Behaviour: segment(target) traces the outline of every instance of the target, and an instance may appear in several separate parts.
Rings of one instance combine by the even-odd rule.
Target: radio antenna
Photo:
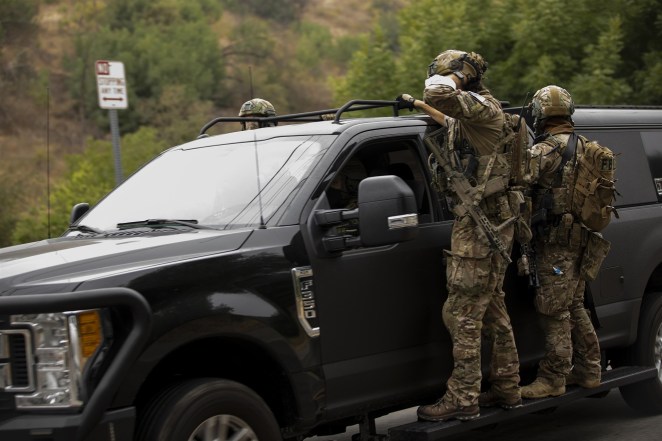
[[[249,99],[251,99],[255,97],[254,94],[253,85],[252,70],[252,66],[250,66],[248,67],[249,71],[249,79],[250,95]]]
[[[51,213],[50,190],[50,89],[48,85],[46,87],[46,135],[47,165],[47,229],[48,227],[47,235],[50,240],[51,236]]]
[[[256,135],[255,130],[253,130],[254,140],[254,152],[256,168],[256,173],[258,192],[257,194],[258,198],[259,210],[260,220],[260,224],[259,228],[262,229],[266,228],[263,215],[263,210],[261,194],[262,189],[261,187],[259,165],[258,152]]]

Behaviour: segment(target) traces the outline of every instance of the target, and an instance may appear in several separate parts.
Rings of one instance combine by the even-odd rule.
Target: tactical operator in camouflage
[[[241,107],[238,116],[243,117],[267,117],[276,116],[276,112],[274,106],[269,101],[258,98],[254,98],[244,103]],[[272,122],[267,123],[263,123],[256,121],[248,121],[246,122],[241,122],[242,130],[253,130],[262,127],[274,126],[277,124]]]
[[[479,231],[479,227],[458,202],[457,194],[448,194],[456,203],[453,209],[455,217],[451,237],[451,246],[446,270],[447,276],[448,298],[443,307],[443,320],[453,340],[454,369],[448,382],[445,395],[434,404],[418,407],[418,417],[423,420],[442,421],[452,419],[469,420],[479,416],[479,405],[513,408],[521,405],[519,382],[519,361],[512,329],[504,300],[505,295],[502,289],[505,273],[509,261],[503,254],[509,255],[513,244],[514,225],[505,221],[517,218],[523,197],[513,198],[507,188],[510,171],[509,156],[503,151],[505,118],[500,103],[481,82],[488,65],[478,53],[447,50],[438,55],[429,67],[424,93],[425,103],[443,114],[448,133],[441,148],[451,150],[457,162],[475,186],[481,187],[479,206],[492,224],[506,226],[498,230],[500,240],[507,248],[504,253],[498,252]],[[481,395],[481,329],[492,344],[491,389]],[[413,108],[422,102],[402,94],[398,99],[403,107]],[[503,183],[485,192],[488,181]]]
[[[543,213],[542,223],[534,226],[534,242],[540,286],[536,291],[535,304],[546,339],[546,355],[540,362],[536,380],[531,384],[522,388],[521,393],[524,398],[540,398],[565,394],[565,385],[576,384],[586,388],[594,388],[600,384],[601,377],[600,350],[597,336],[584,304],[585,281],[580,277],[580,263],[586,247],[588,230],[566,210],[567,183],[563,179],[563,157],[574,129],[571,116],[575,110],[571,95],[563,88],[551,85],[538,90],[534,95],[531,103],[536,141],[531,150],[531,169],[534,187],[533,204],[534,213]],[[573,352],[575,366],[571,371]]]

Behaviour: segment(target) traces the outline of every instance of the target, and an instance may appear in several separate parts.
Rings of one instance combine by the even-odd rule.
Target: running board
[[[637,367],[630,366],[603,371],[601,385],[592,389],[585,389],[578,386],[568,386],[566,392],[563,396],[538,399],[524,399],[522,407],[510,410],[505,410],[497,407],[480,409],[481,415],[476,419],[464,422],[456,420],[444,422],[425,422],[421,421],[390,428],[388,437],[389,441],[436,441],[448,436],[515,418],[519,416],[560,406],[576,400],[609,391],[610,389],[654,378],[659,374],[655,367]]]

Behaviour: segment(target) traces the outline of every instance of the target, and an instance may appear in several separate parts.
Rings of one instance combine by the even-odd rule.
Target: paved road
[[[443,441],[555,441],[562,440],[575,441],[660,441],[662,437],[662,416],[640,416],[625,403],[617,389],[613,389],[606,397],[600,399],[585,398],[566,405],[549,414],[530,414],[500,424],[488,429],[479,429],[446,438]],[[387,427],[409,423],[415,421],[415,407],[385,416],[377,420],[377,433],[387,433]],[[358,426],[351,426],[346,433],[332,436],[309,438],[305,441],[350,441],[352,434],[358,433]]]

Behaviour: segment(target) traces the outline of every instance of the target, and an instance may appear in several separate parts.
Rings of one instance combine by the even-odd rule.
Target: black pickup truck
[[[393,101],[353,101],[338,109],[266,118],[278,126],[213,136],[205,134],[216,123],[236,122],[237,118],[220,118],[205,125],[199,138],[161,153],[92,208],[82,203],[72,209],[71,227],[59,238],[0,249],[0,437],[3,441],[136,440],[187,441],[238,438],[269,441],[343,432],[346,426],[360,423],[362,440],[374,439],[374,417],[439,398],[452,367],[451,343],[440,316],[446,294],[443,250],[448,248],[452,220],[444,199],[431,189],[424,135],[435,123],[423,115],[400,116]],[[618,216],[603,233],[613,246],[597,280],[591,284],[605,369],[603,385],[595,391],[569,387],[567,394],[557,399],[527,400],[524,407],[510,412],[490,410],[473,423],[412,423],[388,430],[392,440],[433,440],[446,434],[619,387],[628,403],[643,412],[662,413],[662,108],[578,108],[574,116],[578,132],[609,146],[617,153]],[[511,270],[504,285],[525,378],[531,378],[544,347],[526,282]],[[393,117],[348,118],[348,111],[391,106]],[[490,362],[486,347],[484,367]]]

